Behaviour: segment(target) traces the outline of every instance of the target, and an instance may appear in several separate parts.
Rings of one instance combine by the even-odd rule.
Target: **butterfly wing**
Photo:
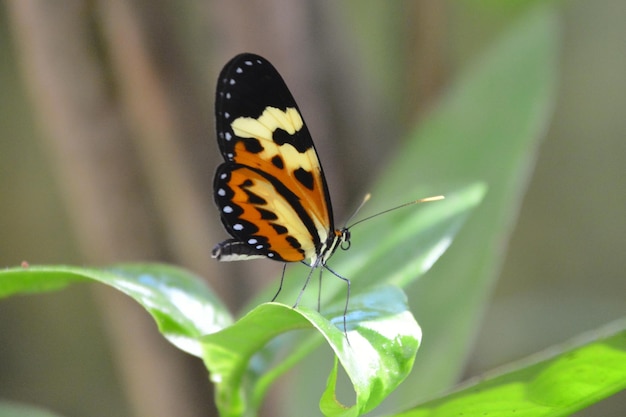
[[[283,261],[317,260],[334,229],[327,184],[309,132],[292,95],[276,69],[264,58],[251,54],[241,54],[232,59],[223,69],[218,80],[216,99],[216,122],[219,148],[225,160],[218,168],[214,181],[214,196],[224,225],[233,238],[222,243],[214,249],[214,256],[222,260],[235,260],[265,257]]]

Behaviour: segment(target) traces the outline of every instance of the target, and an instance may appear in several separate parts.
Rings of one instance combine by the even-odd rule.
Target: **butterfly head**
[[[340,246],[342,250],[347,250],[350,248],[351,244],[351,234],[349,228],[345,227],[342,227],[344,228],[335,231],[335,233],[339,239],[339,246]]]

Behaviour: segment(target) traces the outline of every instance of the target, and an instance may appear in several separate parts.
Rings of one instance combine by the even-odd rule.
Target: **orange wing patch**
[[[277,191],[275,186],[265,177],[259,173],[246,167],[240,167],[230,172],[220,192],[230,194],[230,204],[222,208],[225,215],[236,215],[236,219],[230,222],[231,233],[252,246],[258,245],[258,249],[276,253],[282,260],[292,262],[304,260],[315,255],[315,248],[308,230],[301,221],[299,216],[290,203]]]
[[[300,197],[305,209],[313,221],[318,234],[322,243],[328,237],[329,215],[329,207],[327,207],[321,169],[315,150],[312,146],[300,151],[290,142],[281,143],[274,138],[275,132],[284,132],[289,135],[296,135],[303,126],[303,121],[298,111],[294,108],[289,108],[285,111],[276,108],[268,107],[259,118],[241,117],[232,122],[231,127],[236,135],[244,139],[235,144],[233,161],[239,164],[256,168],[274,177],[284,184],[291,192]]]

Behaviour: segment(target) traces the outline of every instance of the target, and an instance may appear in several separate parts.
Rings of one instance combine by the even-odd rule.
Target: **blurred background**
[[[292,89],[316,142],[328,178],[337,219],[345,218],[401,139],[433,107],[452,79],[534,2],[460,1],[243,1],[83,1],[7,0],[0,8],[0,267],[17,266],[24,260],[32,264],[104,265],[127,261],[159,261],[177,264],[201,274],[235,311],[281,269],[273,262],[219,264],[209,258],[212,245],[226,237],[212,203],[212,174],[220,159],[213,129],[213,100],[215,80],[223,64],[240,51],[258,52],[274,63]],[[503,262],[501,275],[466,369],[468,377],[529,354],[621,317],[626,314],[626,136],[626,3],[619,0],[558,2],[563,28],[557,105]],[[99,286],[83,285],[50,294],[0,300],[0,398],[37,404],[67,416],[165,416],[194,417],[215,415],[210,386],[202,362],[180,352],[161,338],[148,314],[124,296]],[[626,412],[626,395],[620,394],[578,415],[623,416]],[[269,399],[265,415],[278,415],[289,395],[287,382]]]

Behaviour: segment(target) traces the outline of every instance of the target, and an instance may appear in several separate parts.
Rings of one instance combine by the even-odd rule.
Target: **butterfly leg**
[[[272,299],[271,302],[274,302],[280,293],[282,289],[284,279],[286,268],[287,263],[284,263],[283,266],[282,273],[280,281],[279,287],[276,293]]]
[[[320,268],[319,280],[318,295],[317,304],[317,308],[318,314],[321,310],[321,302],[322,282],[322,278],[323,268]]]
[[[315,266],[312,266],[308,274],[304,284],[300,292],[294,305],[293,304],[293,308],[296,308],[299,304],[302,296],[310,280],[314,270],[315,270]]]
[[[347,278],[343,277],[327,266],[327,265],[323,264],[323,267],[329,271],[338,278],[342,280],[346,283],[347,287],[347,293],[346,302],[344,307],[343,318],[343,327],[344,333],[347,340],[347,321],[346,317],[347,315],[350,296],[351,286],[351,281]]]

